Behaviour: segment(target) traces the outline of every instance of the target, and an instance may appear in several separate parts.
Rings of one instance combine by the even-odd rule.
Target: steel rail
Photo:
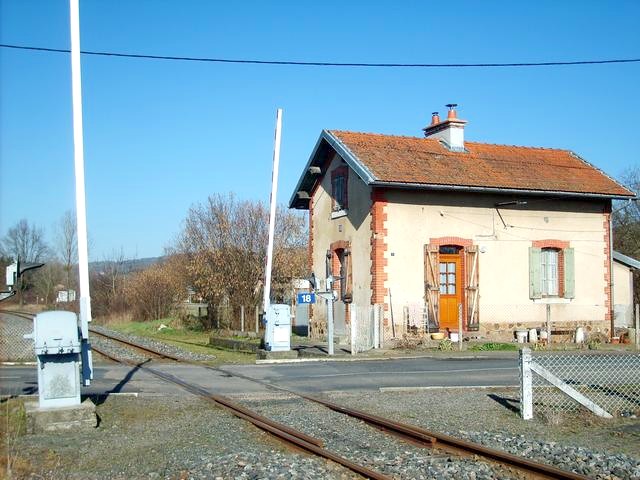
[[[529,473],[548,478],[567,480],[589,480],[589,477],[535,461],[476,443],[440,433],[430,431],[424,428],[378,417],[361,411],[349,408],[309,395],[299,395],[303,398],[344,414],[358,418],[368,418],[386,428],[390,428],[416,438],[432,437],[439,448],[446,447],[452,447],[463,452],[489,458],[502,464],[507,464],[519,470],[525,470]]]
[[[477,455],[491,460],[500,464],[509,466],[538,478],[547,478],[565,480],[589,480],[589,477],[543,463],[535,461],[476,443],[408,424],[370,414],[309,395],[284,388],[259,380],[216,367],[206,366],[206,368],[213,369],[287,393],[294,395],[319,404],[338,412],[364,421],[382,429],[386,429],[392,432],[407,436],[411,440],[418,440],[415,444],[425,447],[431,446],[459,454]],[[430,438],[433,442],[425,442],[425,438]]]
[[[141,363],[132,362],[118,358],[94,348],[98,353],[118,362],[144,370],[168,382],[173,383],[196,395],[200,396],[221,406],[234,415],[251,423],[257,427],[274,435],[289,443],[322,457],[335,462],[367,478],[375,480],[391,480],[391,477],[353,462],[325,448],[322,441],[255,413],[221,395],[212,394],[203,388],[184,381],[174,376],[149,367]]]
[[[539,477],[566,480],[589,480],[589,477],[535,461],[476,443],[408,424],[388,419],[344,406],[313,396],[293,391],[265,382],[219,368],[203,365],[209,369],[219,371],[315,402],[337,412],[359,419],[378,428],[406,437],[421,446],[432,446],[436,443],[438,448],[451,450],[481,456]],[[307,450],[312,446],[323,450],[322,441],[309,436],[261,416],[253,412],[223,396],[212,394],[201,388],[187,383],[175,377],[140,364],[116,358],[93,347],[95,351],[117,362],[132,365],[144,369],[165,380],[179,385],[190,392],[207,398],[229,410],[237,416],[246,420],[261,428],[289,441],[290,440],[269,429],[276,430],[289,437],[297,438],[301,442],[300,447]],[[192,363],[131,342],[90,330],[93,332],[107,338],[183,363]],[[322,457],[328,458],[370,478],[389,478],[374,471],[365,474],[353,468],[366,468],[354,464],[350,466],[319,452]],[[0,311],[13,314],[24,312]],[[370,476],[369,474],[382,475],[381,477]]]
[[[33,320],[36,314],[30,313],[31,312],[15,311],[3,309],[0,309],[0,313],[10,314],[27,320]]]
[[[89,327],[89,332],[102,337],[119,342],[121,343],[163,358],[185,363],[183,360],[176,356],[169,354],[161,352],[150,347],[144,346],[137,343],[122,339],[111,335],[96,331],[93,327]],[[92,347],[92,349],[96,349]]]
[[[242,375],[242,378],[315,402],[340,413],[359,419],[379,429],[388,430],[392,433],[399,435],[423,447],[430,447],[437,443],[438,448],[453,450],[457,453],[461,452],[468,454],[481,456],[539,477],[566,480],[589,480],[589,477],[543,463],[535,461],[476,443],[440,433],[431,431],[414,425],[406,424],[347,407],[312,396],[293,391],[264,382],[258,381]],[[237,377],[238,375],[216,367],[204,366],[206,368],[227,373]]]
[[[289,434],[297,437],[309,443],[321,447],[324,445],[322,441],[313,437],[269,419],[258,415],[251,411],[223,396],[217,395],[216,401],[228,408],[248,416],[253,416],[261,422],[267,424],[284,431]],[[193,393],[203,396],[211,397],[213,395],[204,389],[195,385],[185,382],[172,375],[145,366],[146,362],[137,363],[132,361],[121,359],[98,348],[92,346],[92,350],[116,362],[147,370],[151,373],[169,382],[177,384]],[[116,337],[107,337],[119,341]]]

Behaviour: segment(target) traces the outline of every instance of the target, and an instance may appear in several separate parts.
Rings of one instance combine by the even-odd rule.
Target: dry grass
[[[0,479],[5,479],[21,478],[28,475],[31,471],[30,462],[19,455],[18,442],[19,438],[26,433],[26,419],[24,405],[21,400],[8,398],[3,402],[0,414],[0,435],[1,439],[0,452]]]

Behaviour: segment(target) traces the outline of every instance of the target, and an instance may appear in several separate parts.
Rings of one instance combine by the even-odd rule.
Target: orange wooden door
[[[440,254],[439,259],[439,276],[440,298],[439,306],[440,318],[440,329],[448,328],[454,330],[458,330],[458,305],[462,303],[462,290],[461,259],[458,254]]]

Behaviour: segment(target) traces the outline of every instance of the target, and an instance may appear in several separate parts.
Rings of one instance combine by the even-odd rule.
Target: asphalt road
[[[244,393],[259,393],[269,391],[264,385],[250,381],[250,379],[301,392],[312,393],[335,391],[374,391],[400,389],[415,389],[439,387],[465,387],[518,386],[518,370],[515,358],[492,359],[466,358],[452,359],[418,358],[375,361],[334,362],[313,362],[309,363],[227,366],[215,371],[196,366],[165,363],[147,364],[152,367],[189,382],[198,384],[213,392],[228,395]],[[179,394],[182,390],[140,369],[111,364],[100,364],[95,367],[93,385],[82,390],[84,394],[131,393],[154,394]],[[5,395],[31,394],[37,392],[37,374],[35,366],[5,366],[0,367],[0,394]]]

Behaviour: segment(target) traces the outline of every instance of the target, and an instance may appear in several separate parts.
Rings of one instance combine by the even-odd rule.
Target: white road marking
[[[471,386],[437,386],[393,387],[380,387],[378,390],[381,392],[401,392],[422,391],[426,390],[465,389],[484,389],[488,390],[493,389],[516,388],[520,388],[520,385],[475,385]]]
[[[409,374],[443,374],[448,375],[454,373],[481,372],[484,371],[507,370],[513,370],[517,371],[519,367],[496,367],[492,368],[467,369],[447,370],[429,370],[415,371],[393,372],[385,372],[381,371],[367,372],[339,373],[328,374],[308,375],[292,377],[290,376],[283,376],[279,378],[294,379],[316,378],[331,377],[349,376],[392,375],[396,375],[400,374],[404,375]]]

